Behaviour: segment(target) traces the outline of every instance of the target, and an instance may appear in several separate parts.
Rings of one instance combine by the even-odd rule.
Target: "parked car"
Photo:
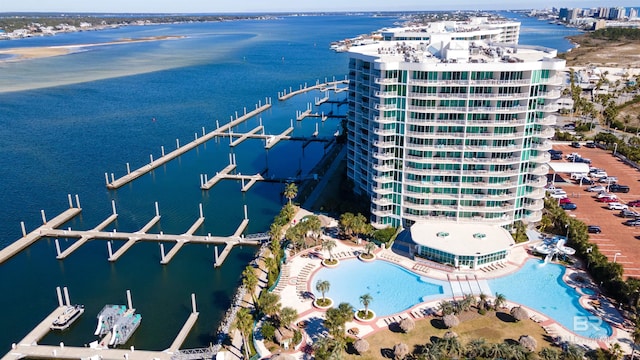
[[[622,223],[625,225],[630,226],[640,226],[640,219],[631,219],[633,220],[628,220]]]
[[[551,160],[562,160],[562,155],[560,155],[562,154],[552,153],[550,157]]]
[[[617,183],[618,179],[617,177],[613,176],[606,176],[608,177],[603,177],[599,179],[598,178],[598,182],[603,183],[608,183],[610,184]]]
[[[572,142],[570,146],[574,148],[580,148],[581,146],[581,144],[579,142],[575,141],[573,142]],[[575,127],[574,128],[575,130]]]
[[[630,207],[640,207],[640,200],[634,200],[629,202],[626,204]]]
[[[598,179],[603,177],[607,177],[609,175],[604,171],[598,171],[590,173],[590,176],[593,178],[598,178]]]
[[[617,197],[604,197],[597,199],[600,202],[604,203],[608,203],[617,202],[618,201]]]
[[[612,203],[608,203],[608,209],[613,210],[623,210],[628,209],[628,206],[624,204],[618,202],[614,202]]]
[[[575,157],[577,158],[574,158],[573,162],[580,163],[592,164],[591,163],[591,159],[579,157]]]
[[[609,187],[609,191],[614,192],[628,193],[630,190],[629,186],[617,184],[611,184]]]
[[[577,184],[582,185],[594,185],[595,182],[588,178],[584,177],[577,181]]]
[[[551,149],[547,151],[551,154],[558,154],[562,155],[563,153],[563,151],[554,149]]]
[[[595,192],[606,191],[606,187],[601,185],[594,185],[596,186],[591,186],[587,188],[587,191],[591,192]]]
[[[560,199],[565,198],[567,197],[567,193],[563,190],[556,191],[552,192],[551,192],[550,196],[555,199]]]
[[[585,147],[590,148],[595,148],[596,146],[597,145],[593,142],[590,141],[585,143]]]
[[[562,204],[571,203],[571,199],[567,197],[563,197],[565,198],[560,198],[559,200],[559,204]]]
[[[587,229],[588,229],[588,233],[593,233],[600,234],[601,232],[601,228],[599,226],[595,225],[589,225]]]
[[[620,217],[627,218],[636,218],[640,217],[640,213],[636,212],[632,210],[627,209],[623,209],[619,214]]]
[[[560,207],[565,210],[573,210],[577,209],[577,205],[574,203],[566,203],[564,204],[560,204]]]
[[[617,196],[615,194],[609,193],[605,191],[600,191],[596,196],[597,199],[608,197],[613,198],[617,198]]]

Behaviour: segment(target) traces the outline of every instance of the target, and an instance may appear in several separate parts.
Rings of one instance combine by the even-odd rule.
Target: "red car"
[[[559,204],[562,204],[571,203],[571,200],[567,197],[559,199]]]
[[[633,201],[632,201],[626,204],[630,207],[640,207],[640,200],[635,200]]]
[[[619,199],[611,197],[604,197],[597,199],[600,202],[606,203],[617,202],[619,201]]]

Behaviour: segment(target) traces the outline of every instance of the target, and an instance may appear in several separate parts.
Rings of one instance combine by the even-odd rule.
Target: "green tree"
[[[237,311],[235,322],[235,327],[241,332],[243,341],[243,347],[245,351],[245,358],[248,359],[250,358],[248,341],[248,336],[251,332],[253,328],[253,318],[251,314],[247,308],[242,308]]]
[[[322,242],[322,249],[328,251],[330,260],[333,261],[333,256],[332,251],[337,245],[336,241],[332,239],[328,239]]]
[[[292,323],[298,318],[298,312],[293,308],[289,307],[285,307],[280,310],[279,316],[280,324],[280,325],[286,327],[286,328],[290,328]]]
[[[325,300],[325,293],[329,291],[330,287],[330,282],[326,280],[318,280],[316,283],[316,290],[321,292],[322,296],[322,299]]]
[[[295,183],[291,182],[285,186],[285,188],[283,194],[288,200],[288,203],[291,204],[292,200],[292,199],[296,197],[298,192],[298,189]]]
[[[255,296],[255,288],[258,283],[258,278],[252,266],[248,265],[242,272],[242,281],[243,285],[251,295],[254,305],[256,301]]]
[[[365,318],[366,317],[367,319],[369,315],[369,311],[368,308],[370,304],[373,300],[373,297],[368,293],[361,295],[359,298],[360,301],[364,307]]]
[[[269,316],[272,316],[280,312],[281,305],[280,303],[280,299],[279,295],[268,291],[263,291],[260,295],[258,299],[258,305],[260,312],[265,314]]]
[[[501,307],[505,305],[506,301],[506,299],[505,295],[500,293],[496,293],[495,295],[494,304],[494,308],[497,310]]]
[[[371,255],[371,254],[376,248],[377,247],[376,244],[370,241],[369,241],[364,245],[364,249],[367,255]]]
[[[354,228],[355,216],[353,213],[347,212],[340,216],[339,223],[341,231],[346,235],[350,237],[351,237],[354,231]]]

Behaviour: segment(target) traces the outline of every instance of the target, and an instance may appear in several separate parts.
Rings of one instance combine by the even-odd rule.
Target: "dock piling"
[[[131,292],[129,289],[127,290],[126,291],[127,301],[128,309],[133,309],[132,305]]]
[[[197,313],[196,303],[195,294],[196,293],[192,293],[191,295],[192,309],[192,313]]]
[[[112,211],[113,215],[117,215],[116,207],[115,202],[115,201],[113,198],[111,202],[112,206]]]
[[[21,224],[21,228],[23,236],[24,237],[26,237],[27,234],[25,225],[24,221],[21,221],[20,224]]]
[[[162,243],[158,244],[160,245],[161,261],[162,262],[164,262],[166,254],[165,253],[164,244]]]
[[[218,262],[219,253],[218,252],[218,247],[216,246],[214,246],[214,264],[217,264]]]
[[[105,181],[108,186],[109,183],[109,177],[107,172],[104,173],[105,177]]]
[[[165,157],[163,156],[165,156],[165,151],[164,146],[161,146],[161,156]]]
[[[239,112],[235,111],[235,117],[236,119],[240,116],[238,116],[238,113]]]
[[[154,159],[152,154],[150,154],[150,163],[153,163]]]
[[[194,141],[197,141],[198,140],[198,136],[197,132],[195,133],[194,134]]]
[[[180,147],[179,139],[176,139],[176,149],[179,149]]]
[[[112,258],[113,257],[112,242],[110,239],[108,242],[107,240],[107,245],[109,258]]]
[[[206,133],[204,125],[202,128],[202,136],[206,136]]]
[[[155,212],[156,216],[160,216],[159,211],[159,206],[157,200],[155,203]]]
[[[41,210],[41,215],[43,223],[44,224],[48,223],[47,222],[46,215],[45,216],[45,211],[43,210]]]
[[[111,182],[114,182],[115,180],[115,178],[114,173],[111,173]]]
[[[73,208],[73,205],[72,198],[71,194],[68,194],[68,196],[69,208]]]
[[[61,254],[61,251],[59,241],[57,238],[53,241],[55,242],[56,251],[58,258]]]
[[[81,208],[79,199],[79,195],[77,193],[75,196],[76,203],[76,207],[79,209]]]
[[[131,171],[130,170],[130,165],[127,161],[126,166],[127,170],[127,174],[129,175]]]
[[[248,114],[247,113],[247,109],[248,108],[244,107],[244,115]]]
[[[220,127],[219,122],[219,120],[216,120],[216,129],[218,129]]]
[[[200,218],[204,217],[203,214],[203,207],[202,203],[199,203],[199,212]]]
[[[57,297],[59,306],[62,307],[64,305],[62,297],[61,289],[58,285],[56,288]]]
[[[65,303],[68,307],[69,306],[71,305],[68,290],[68,288],[66,286],[63,288]]]
[[[248,219],[248,211],[246,203],[244,206],[244,218],[245,220]]]

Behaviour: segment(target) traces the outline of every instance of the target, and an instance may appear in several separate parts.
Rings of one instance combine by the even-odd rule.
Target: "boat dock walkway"
[[[172,353],[178,351],[186,339],[186,338],[195,324],[198,318],[199,314],[198,312],[192,312],[180,331],[169,348],[165,351]]]
[[[23,237],[4,248],[0,250],[0,265],[44,236],[41,234],[62,225],[70,220],[81,212],[78,196],[76,194],[76,206],[74,207],[71,196],[69,194],[69,208],[52,219],[47,221],[44,210],[40,210],[44,224],[27,234],[24,222],[21,223]]]
[[[278,92],[278,100],[283,101],[300,94],[314,90],[319,90],[323,92],[330,90],[334,90],[336,92],[344,91],[347,89],[338,87],[338,84],[348,84],[348,80],[346,79],[344,80],[340,80],[321,83],[317,80],[315,85],[311,86],[307,86],[307,84],[301,85],[299,89],[294,91],[291,87],[287,93],[286,89],[282,92]]]
[[[177,144],[177,148],[167,154],[163,154],[160,158],[154,160],[152,155],[150,158],[151,162],[131,172],[127,166],[128,174],[116,179],[111,173],[111,181],[109,181],[109,176],[105,172],[105,177],[108,189],[116,189],[126,184],[185,153],[202,144],[216,137],[225,135],[225,132],[245,121],[272,107],[270,101],[267,97],[265,105],[257,104],[255,110],[247,113],[245,108],[245,114],[239,117],[236,112],[236,118],[231,120],[229,123],[217,127],[214,131],[204,134],[200,137],[196,135],[194,140],[181,147]]]

